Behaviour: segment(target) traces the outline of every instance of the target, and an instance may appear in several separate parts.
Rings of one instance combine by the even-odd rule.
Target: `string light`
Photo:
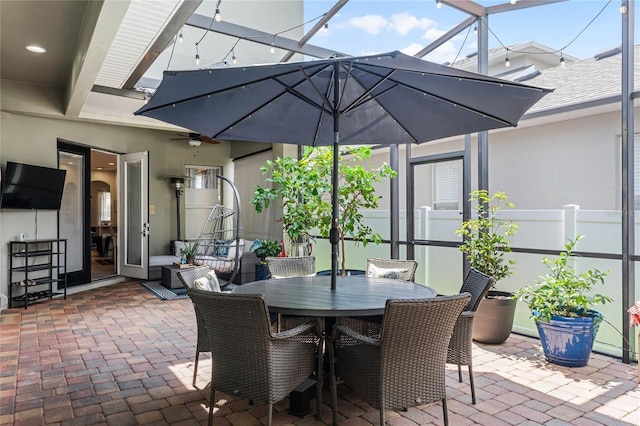
[[[474,24],[474,26],[473,31],[476,36],[478,32],[477,24]]]
[[[566,65],[565,60],[561,51],[560,62],[560,64],[563,68]]]
[[[218,0],[215,11],[214,18],[215,21],[219,22],[222,20],[222,16],[219,7],[220,5],[222,0]]]
[[[619,9],[621,14],[626,14],[628,9],[626,0],[623,0],[621,4],[620,9]]]
[[[275,34],[273,37],[273,40],[270,47],[270,53],[275,53]]]
[[[196,54],[195,57],[195,63],[197,66],[200,65],[200,58],[199,54]]]
[[[442,5],[442,4],[440,0],[436,0],[436,5],[437,9],[441,9]]]
[[[510,0],[510,4],[513,5],[515,5],[517,1],[518,0]]]
[[[232,52],[232,64],[234,64],[234,65],[238,63],[238,61],[235,55],[235,53],[233,49]]]
[[[510,67],[511,64],[510,61],[508,54],[508,52],[507,52],[505,60],[505,67]]]
[[[181,44],[183,44],[183,38],[184,40],[183,34],[182,27],[181,29],[178,36],[178,42]]]
[[[328,33],[329,28],[328,23],[325,23],[323,28],[323,32],[326,33]]]

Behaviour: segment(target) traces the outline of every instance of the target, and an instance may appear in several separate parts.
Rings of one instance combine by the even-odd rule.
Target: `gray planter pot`
[[[485,299],[482,300],[477,309],[473,333],[473,340],[481,343],[492,344],[502,344],[509,336],[512,329],[517,300],[514,298],[512,293],[496,291],[490,291]]]

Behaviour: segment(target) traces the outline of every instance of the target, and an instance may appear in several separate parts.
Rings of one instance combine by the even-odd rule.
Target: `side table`
[[[177,272],[185,271],[194,267],[193,265],[180,267],[172,265],[162,265],[161,268],[161,284],[168,289],[179,289],[184,287],[177,276]]]

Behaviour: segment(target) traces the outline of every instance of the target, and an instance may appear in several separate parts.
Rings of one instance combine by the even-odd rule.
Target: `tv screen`
[[[11,162],[7,162],[6,169],[2,179],[2,191],[0,201],[0,208],[5,209],[49,209],[56,210],[60,209],[66,174],[66,170],[38,166]]]

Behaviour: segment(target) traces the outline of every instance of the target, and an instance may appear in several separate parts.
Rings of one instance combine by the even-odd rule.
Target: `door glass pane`
[[[83,270],[83,227],[78,225],[83,223],[82,195],[84,190],[83,185],[84,180],[83,157],[82,155],[59,151],[59,168],[67,171],[66,175],[62,201],[60,211],[60,238],[67,239],[67,272],[74,272]]]
[[[126,243],[125,248],[125,264],[130,265],[141,265],[142,259],[142,243],[139,236],[143,228],[143,221],[140,203],[140,194],[142,194],[142,169],[140,161],[127,161],[125,164],[125,178],[126,198],[125,202],[127,206],[128,215],[126,219],[123,238]]]

